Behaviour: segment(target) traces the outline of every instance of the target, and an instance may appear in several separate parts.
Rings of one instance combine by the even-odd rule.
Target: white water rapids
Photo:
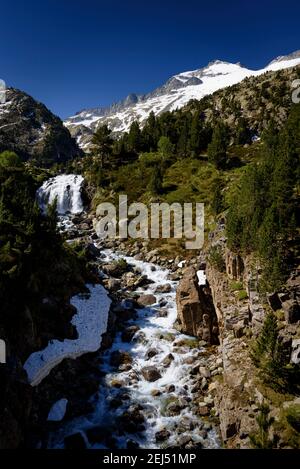
[[[181,434],[191,437],[194,443],[202,443],[207,448],[219,447],[217,435],[214,429],[209,430],[207,439],[203,442],[203,421],[187,406],[176,416],[165,416],[166,405],[173,400],[182,399],[192,402],[190,369],[192,365],[188,358],[198,356],[202,353],[197,347],[193,348],[186,346],[176,347],[176,342],[194,339],[178,332],[173,326],[177,315],[175,298],[176,282],[171,282],[168,278],[169,271],[147,262],[140,261],[109,251],[105,251],[106,261],[110,261],[122,258],[137,268],[153,282],[145,289],[137,290],[137,293],[150,293],[155,294],[157,301],[155,305],[136,310],[138,315],[137,319],[128,321],[128,325],[138,325],[140,329],[129,344],[122,341],[120,332],[116,335],[112,348],[103,353],[101,370],[106,373],[99,388],[97,395],[92,398],[95,409],[93,413],[73,420],[62,425],[58,431],[50,437],[49,446],[53,448],[64,448],[64,437],[79,432],[83,435],[88,448],[106,448],[105,444],[90,442],[85,433],[94,428],[113,436],[117,448],[126,448],[128,440],[138,443],[143,448],[159,448],[162,444],[156,442],[155,434],[165,428],[171,433],[166,445],[175,445],[178,435],[174,430],[180,425],[186,428]],[[118,430],[118,420],[126,410],[138,405],[145,418],[144,426],[146,430],[136,433],[129,433]],[[119,371],[110,364],[111,354],[115,351],[129,352],[133,359],[132,368],[127,371]],[[149,365],[157,367],[161,374],[161,378],[154,382],[149,382],[144,379],[141,373],[142,368]],[[168,313],[168,317],[157,317],[157,309],[161,300],[165,300]],[[169,282],[172,286],[171,293],[159,294],[154,292],[158,286]],[[174,358],[169,367],[164,368],[161,362],[171,352]],[[147,351],[154,348],[158,353],[151,358],[147,358]],[[112,404],[119,399],[122,403],[116,408]],[[167,386],[174,385],[174,391],[168,393]],[[122,383],[120,388],[114,386],[114,381]],[[159,395],[154,396],[152,391],[161,391]]]
[[[99,267],[101,272],[101,261],[106,263],[123,258],[152,281],[147,287],[131,293],[144,294],[155,294],[156,303],[148,307],[136,309],[137,317],[127,322],[127,326],[135,325],[140,328],[130,343],[122,342],[122,331],[117,333],[111,348],[102,353],[98,366],[105,376],[100,380],[98,393],[91,398],[94,410],[92,413],[69,420],[65,418],[54,432],[49,435],[48,448],[64,448],[64,439],[80,432],[88,448],[127,448],[129,442],[142,448],[156,448],[172,446],[178,446],[178,438],[186,437],[195,444],[208,448],[219,448],[217,432],[209,423],[205,423],[196,413],[197,404],[193,404],[192,388],[195,382],[190,374],[193,364],[203,352],[195,342],[195,347],[191,346],[192,338],[178,332],[173,326],[177,316],[176,303],[176,290],[177,282],[168,280],[169,271],[151,263],[140,261],[106,249],[101,253],[105,258],[101,257]],[[83,180],[80,176],[68,175],[54,178],[44,183],[38,195],[42,209],[58,195],[58,207],[61,214],[68,212],[78,212],[82,205],[80,194],[80,188]],[[136,431],[125,431],[120,423],[125,413],[135,412],[131,409],[136,409],[143,417]],[[119,369],[111,364],[111,354],[117,351],[128,352],[132,358],[131,366]],[[162,376],[154,382],[145,381],[141,371],[145,366],[154,366]],[[176,416],[165,411],[171,402],[177,402],[182,406]],[[171,284],[171,291],[167,293],[157,293],[156,288],[167,283]],[[168,431],[168,437],[162,441],[157,441],[157,432]],[[159,317],[158,311],[164,301],[167,317]],[[171,353],[173,357],[168,366],[164,366],[163,360]],[[149,349],[154,349],[156,354],[148,357]],[[99,436],[89,438],[94,429]],[[199,282],[204,277],[198,274]]]

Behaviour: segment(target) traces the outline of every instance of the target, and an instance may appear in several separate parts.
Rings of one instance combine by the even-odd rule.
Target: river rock
[[[160,442],[164,441],[168,439],[170,435],[170,432],[165,428],[155,433],[155,436],[156,442]]]
[[[156,303],[156,297],[152,294],[143,294],[145,295],[140,295],[137,301],[138,305],[143,307],[145,306],[149,306]]]
[[[148,349],[145,355],[146,359],[149,359],[155,356],[159,353],[157,349],[155,348],[151,348],[149,349]]]
[[[172,286],[171,288],[171,284],[168,283],[163,285],[158,285],[156,289],[155,288],[155,293],[167,293],[171,292]]]
[[[110,278],[105,282],[105,286],[106,286],[108,290],[112,291],[116,291],[120,289],[121,285],[120,279]]]
[[[142,368],[142,370],[141,371],[143,376],[146,381],[152,382],[156,381],[161,378],[161,375],[157,368],[154,366],[149,366]]]
[[[161,361],[163,362],[161,362],[164,367],[169,367],[173,360],[174,360],[174,356],[170,353]]]
[[[166,392],[171,393],[175,391],[175,385],[173,384],[169,384],[171,385],[167,385],[166,388]]]
[[[131,364],[133,360],[129,352],[121,351],[117,350],[119,351],[114,351],[111,353],[110,360],[110,364],[113,366],[117,367],[123,364]]]
[[[124,430],[129,433],[135,433],[144,429],[144,423],[145,419],[142,413],[141,414],[141,410],[140,406],[130,406],[127,411],[126,411],[121,415],[120,420],[121,425]]]
[[[140,330],[140,327],[135,325],[133,325],[128,327],[122,332],[122,333],[121,337],[123,342],[131,342],[131,341],[133,337],[136,333],[136,332]]]
[[[159,308],[161,309],[158,309],[156,313],[157,317],[167,317],[168,315],[168,309],[164,308]]]

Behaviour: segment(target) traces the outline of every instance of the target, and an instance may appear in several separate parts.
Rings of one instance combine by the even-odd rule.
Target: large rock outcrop
[[[186,269],[183,277],[179,283],[176,294],[177,312],[177,319],[180,330],[184,333],[198,337],[210,344],[218,344],[218,325],[217,318],[210,291],[208,285],[198,285],[197,271],[192,266]]]

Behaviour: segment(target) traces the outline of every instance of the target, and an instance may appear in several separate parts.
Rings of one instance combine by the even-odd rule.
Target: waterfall
[[[37,198],[39,205],[43,211],[46,211],[47,205],[52,203],[57,198],[57,211],[59,215],[63,215],[67,213],[71,213],[73,214],[83,212],[83,205],[81,195],[81,190],[84,179],[81,175],[67,174],[69,175],[59,175],[44,182],[37,192]]]

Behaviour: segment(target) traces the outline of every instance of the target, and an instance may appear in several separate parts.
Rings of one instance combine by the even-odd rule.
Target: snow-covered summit
[[[107,124],[115,133],[121,133],[129,130],[130,126],[134,120],[138,120],[142,126],[152,110],[157,115],[167,111],[171,111],[182,107],[192,99],[200,99],[218,90],[238,83],[250,76],[257,76],[269,71],[274,71],[296,66],[300,64],[300,50],[286,56],[280,56],[269,63],[265,68],[258,70],[247,69],[239,63],[232,63],[220,60],[216,60],[197,70],[182,72],[171,77],[160,87],[145,95],[130,94],[126,99],[107,108],[86,109],[67,119],[65,124],[83,148],[88,147],[92,134],[99,125]]]

